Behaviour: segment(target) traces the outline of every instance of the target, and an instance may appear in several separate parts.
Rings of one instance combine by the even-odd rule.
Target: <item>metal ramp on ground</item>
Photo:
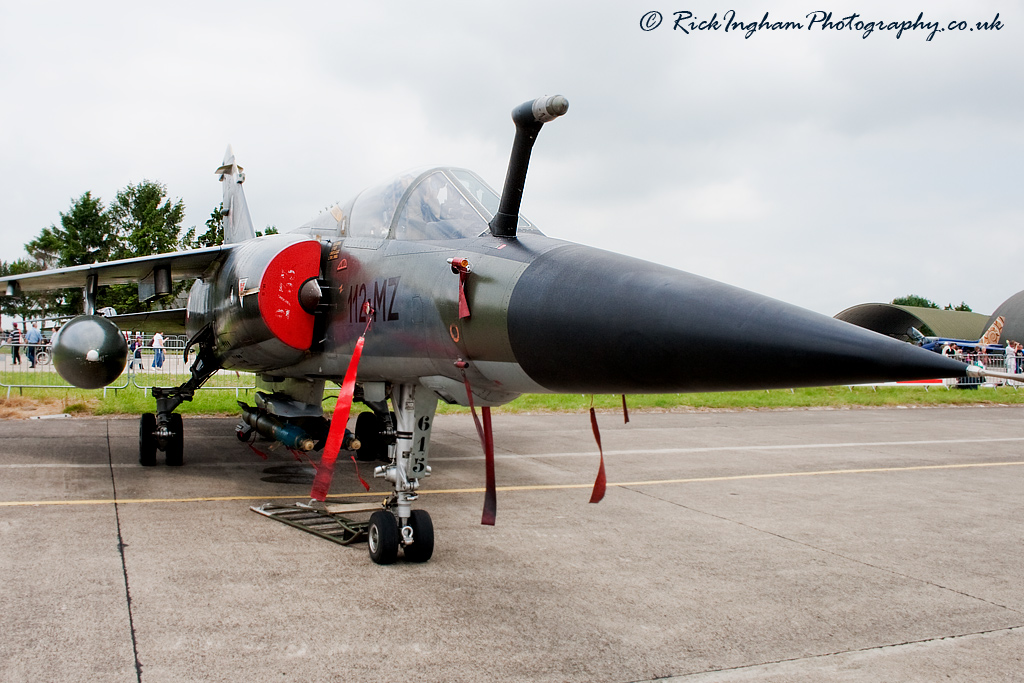
[[[298,503],[286,505],[267,503],[262,505],[249,507],[252,511],[301,530],[342,545],[349,545],[366,539],[369,520],[358,521],[351,519],[348,515],[363,513],[371,513],[384,508],[380,503],[340,503],[314,504]]]

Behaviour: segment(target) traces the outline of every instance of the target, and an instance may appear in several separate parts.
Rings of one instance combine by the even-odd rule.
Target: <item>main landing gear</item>
[[[185,352],[186,362],[189,347],[197,343],[200,349],[191,367],[191,379],[177,387],[152,387],[152,393],[157,403],[157,413],[145,413],[140,417],[139,458],[140,465],[147,467],[156,466],[156,450],[164,451],[166,465],[180,467],[183,463],[183,427],[181,415],[173,412],[182,402],[192,400],[195,392],[221,367],[214,354],[212,326],[207,326],[190,341]]]
[[[428,455],[430,435],[437,399],[433,393],[418,384],[401,384],[392,387],[394,441],[386,447],[390,455],[389,464],[375,467],[374,477],[384,479],[393,484],[393,491],[384,504],[384,508],[371,515],[367,532],[370,558],[377,564],[390,564],[396,562],[400,548],[408,562],[426,562],[432,555],[434,547],[434,531],[430,515],[424,510],[412,510],[411,505],[418,497],[417,490],[422,477],[429,476]],[[365,449],[369,435],[369,443],[377,448],[375,436],[385,443],[391,438],[385,429],[369,434],[369,420],[364,420],[364,432],[360,434],[358,417],[356,433]],[[385,412],[386,406],[367,403],[374,411],[374,423],[386,428],[393,419]],[[377,452],[371,451],[376,458]]]
[[[183,427],[181,415],[176,413],[167,413],[162,415],[163,419],[162,424],[158,422],[158,416],[152,413],[144,413],[140,419],[139,450],[139,461],[142,466],[150,467],[156,465],[156,450],[163,450],[165,454],[165,461],[168,466],[183,466]]]

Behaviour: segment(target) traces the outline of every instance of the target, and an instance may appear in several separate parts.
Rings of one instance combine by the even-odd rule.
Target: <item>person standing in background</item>
[[[20,351],[20,346],[22,342],[22,338],[21,333],[16,322],[9,336],[8,341],[11,347],[12,364],[21,364]]]
[[[164,338],[160,332],[155,332],[152,338],[152,346],[154,349],[154,358],[151,367],[154,368],[162,368],[164,357]]]
[[[39,331],[37,323],[33,323],[31,328],[27,332],[25,336],[25,342],[27,345],[27,354],[30,364],[30,368],[35,368],[36,359],[37,345],[42,341],[42,337]]]

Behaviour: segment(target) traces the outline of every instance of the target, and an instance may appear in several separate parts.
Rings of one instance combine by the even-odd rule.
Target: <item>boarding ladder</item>
[[[383,509],[382,503],[318,503],[313,500],[310,504],[298,503],[287,505],[271,503],[249,507],[252,511],[341,545],[348,545],[366,539],[369,520],[359,521],[351,519],[348,515],[373,512]]]

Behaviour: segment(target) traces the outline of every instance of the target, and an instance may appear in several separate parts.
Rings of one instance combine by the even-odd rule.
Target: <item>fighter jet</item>
[[[943,337],[927,336],[915,327],[911,327],[907,330],[907,334],[916,345],[931,351],[940,352],[944,347],[952,345],[962,348],[966,348],[979,351],[988,354],[1003,353],[1004,348],[998,344],[1005,322],[1005,318],[999,315],[979,340],[971,340]]]
[[[183,425],[175,409],[221,368],[258,373],[260,389],[254,406],[242,405],[241,439],[255,431],[300,450],[324,449],[323,463],[331,463],[341,447],[359,442],[360,459],[384,459],[374,474],[392,484],[388,503],[370,519],[370,555],[378,563],[394,562],[400,550],[408,560],[424,561],[432,555],[433,533],[428,513],[412,509],[421,480],[429,474],[430,434],[437,402],[490,407],[532,392],[628,394],[782,388],[964,376],[965,364],[813,312],[692,274],[547,236],[519,212],[531,153],[541,127],[568,112],[563,96],[545,96],[513,109],[515,133],[507,175],[500,195],[476,174],[463,168],[439,167],[404,173],[362,192],[287,233],[256,238],[242,188],[245,176],[230,149],[217,173],[223,185],[226,242],[223,246],[5,277],[6,294],[83,286],[86,311],[63,327],[53,342],[54,365],[70,383],[84,387],[106,386],[123,372],[128,351],[121,329],[178,329],[188,334],[191,378],[179,386],[153,389],[157,410],[140,417],[140,464],[151,467],[162,450],[169,466],[183,463]],[[107,319],[94,314],[98,285],[137,282],[142,300],[171,292],[172,281],[194,279],[186,308]],[[327,382],[342,384],[341,395],[371,408],[356,419],[355,439],[344,431],[349,405],[341,399],[330,424],[321,407]],[[321,464],[313,498],[324,500],[329,467]],[[724,362],[711,351],[739,344],[745,352]]]

